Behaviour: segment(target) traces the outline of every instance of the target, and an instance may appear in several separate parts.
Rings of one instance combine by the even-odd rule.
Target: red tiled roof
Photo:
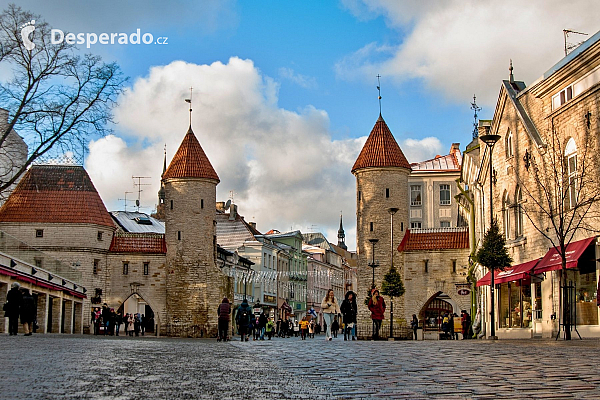
[[[351,171],[353,174],[357,169],[372,167],[398,167],[410,169],[410,165],[396,141],[387,125],[381,116],[380,116],[365,143]]]
[[[35,165],[28,170],[6,202],[0,209],[0,222],[65,223],[83,223],[114,227],[113,221],[106,209],[89,176],[82,166]]]
[[[412,231],[408,229],[402,241],[398,247],[398,252],[417,250],[431,250],[458,249],[469,248],[469,232],[467,228],[449,228],[447,229],[442,228],[438,229],[423,229]]]
[[[169,166],[163,174],[163,180],[171,178],[205,178],[220,181],[218,176],[196,137],[190,127],[179,148],[173,158]]]
[[[109,251],[113,252],[130,253],[156,253],[154,254],[166,253],[167,248],[164,234],[151,234],[129,233],[125,233],[117,232],[113,237]]]

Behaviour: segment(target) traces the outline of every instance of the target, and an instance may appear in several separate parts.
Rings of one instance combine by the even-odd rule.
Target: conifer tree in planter
[[[390,297],[390,338],[394,338],[393,331],[393,301],[394,297],[400,297],[405,293],[405,289],[400,275],[395,267],[391,266],[390,270],[385,275],[382,283],[382,287],[381,294],[385,295]]]

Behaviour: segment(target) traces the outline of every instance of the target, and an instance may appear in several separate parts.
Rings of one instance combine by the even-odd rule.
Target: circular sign
[[[465,288],[461,289],[460,289],[457,291],[458,295],[468,295],[470,294],[470,290]]]

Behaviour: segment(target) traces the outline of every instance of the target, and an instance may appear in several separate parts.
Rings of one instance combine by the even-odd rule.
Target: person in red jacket
[[[372,295],[368,303],[368,307],[371,312],[371,317],[374,323],[373,340],[379,339],[379,332],[384,315],[386,307],[385,301],[380,295],[378,289],[372,289]]]

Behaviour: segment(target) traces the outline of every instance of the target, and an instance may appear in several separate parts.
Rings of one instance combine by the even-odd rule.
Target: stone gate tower
[[[358,272],[358,324],[368,328],[370,321],[370,313],[364,303],[367,292],[371,287],[373,269],[369,266],[373,259],[373,246],[369,239],[376,239],[374,258],[378,266],[375,270],[374,285],[380,289],[383,277],[389,270],[392,256],[398,270],[402,275],[402,267],[396,246],[401,242],[408,224],[408,179],[411,169],[407,160],[380,113],[380,115],[351,171],[356,176],[357,188],[357,234]],[[396,317],[403,315],[403,304],[397,298],[394,305],[394,313]],[[393,217],[393,244],[391,240],[391,221],[390,208],[398,208]],[[389,303],[386,317],[389,321]]]
[[[216,223],[215,219],[216,187],[220,180],[190,127],[183,141],[162,177],[164,188],[165,238],[167,245],[166,303],[167,321],[167,336],[194,337],[215,333],[217,329],[216,308],[226,293],[227,279],[216,266]]]

